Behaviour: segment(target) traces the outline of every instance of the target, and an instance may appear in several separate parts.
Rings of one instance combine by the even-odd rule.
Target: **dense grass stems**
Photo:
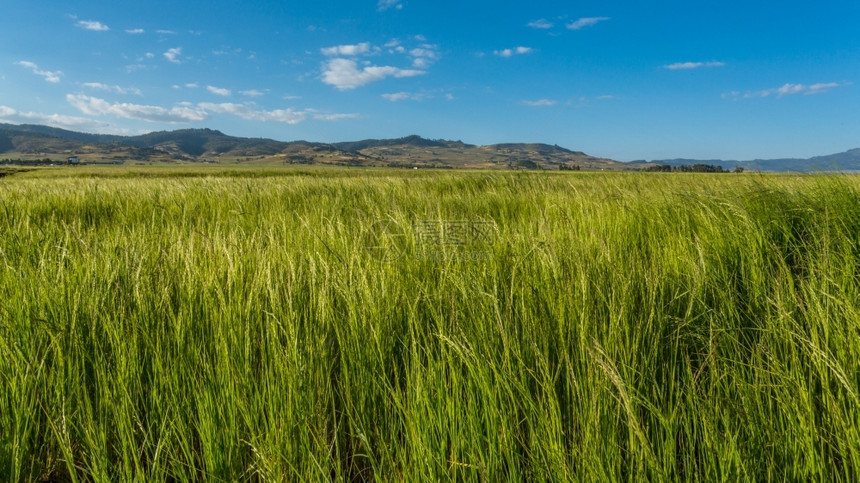
[[[81,170],[34,172],[0,178],[0,477],[5,481],[270,481],[745,480],[859,480],[860,472],[860,277],[860,193],[856,177],[661,174],[421,172],[257,168],[213,171]]]

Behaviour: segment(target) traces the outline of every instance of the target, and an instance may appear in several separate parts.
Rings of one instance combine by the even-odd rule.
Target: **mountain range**
[[[652,163],[674,166],[701,164],[719,165],[728,170],[739,167],[745,170],[760,171],[791,172],[807,172],[830,171],[851,172],[860,171],[860,147],[843,152],[829,155],[801,158],[757,159],[748,161],[728,160],[713,160],[673,159],[652,161]]]
[[[807,172],[825,170],[860,171],[860,149],[805,159],[796,158],[743,161],[679,159],[625,162],[593,156],[554,145],[535,143],[510,143],[479,146],[457,141],[426,139],[416,135],[393,139],[370,139],[350,142],[322,143],[302,141],[285,142],[261,138],[233,137],[213,129],[188,129],[155,132],[136,136],[124,136],[82,133],[41,125],[16,125],[0,123],[0,160],[64,159],[76,155],[84,163],[120,163],[131,164],[191,162],[206,163],[309,164],[363,166],[458,168],[622,170],[641,170],[659,165],[677,166],[703,164],[723,167],[728,170],[740,167],[746,170]]]

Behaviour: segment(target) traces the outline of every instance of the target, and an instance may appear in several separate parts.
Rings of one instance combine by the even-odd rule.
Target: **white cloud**
[[[533,107],[545,107],[557,105],[557,101],[549,99],[540,99],[538,100],[522,100],[522,104]]]
[[[171,48],[164,52],[163,55],[169,62],[180,64],[181,62],[178,57],[181,56],[182,48],[179,47],[175,48]]]
[[[326,113],[311,109],[303,110],[295,110],[290,108],[274,110],[269,111],[257,109],[256,105],[252,103],[245,104],[227,103],[200,103],[197,107],[209,112],[223,114],[230,114],[247,120],[251,120],[267,122],[279,122],[293,125],[305,121],[309,116],[314,119],[331,121],[358,117],[358,114],[348,114]]]
[[[384,11],[393,8],[398,10],[402,10],[403,6],[401,0],[379,0],[377,7],[378,11]]]
[[[398,92],[396,93],[382,94],[381,97],[387,100],[392,102],[396,102],[406,100],[420,101],[431,96],[425,95],[427,94],[404,92]]]
[[[333,86],[340,90],[350,90],[372,82],[378,81],[388,77],[402,78],[422,75],[426,71],[409,69],[402,69],[390,66],[378,66],[370,65],[360,68],[354,60],[335,58],[323,64],[323,82]]]
[[[39,124],[71,130],[87,132],[95,132],[109,134],[128,134],[127,130],[115,128],[107,123],[87,118],[63,115],[59,114],[48,114],[32,112],[19,112],[10,107],[0,105],[0,120],[7,122],[14,123]]]
[[[366,53],[370,51],[370,42],[362,42],[362,43],[351,45],[340,45],[321,49],[321,54],[328,56],[334,56],[338,55],[347,56],[354,56]]]
[[[312,118],[316,120],[335,121],[345,119],[352,119],[359,118],[361,115],[354,113],[319,113],[312,110],[308,110],[308,112],[311,112]]]
[[[110,30],[108,26],[101,23],[97,21],[91,21],[81,20],[76,23],[77,27],[93,31],[106,31]]]
[[[195,83],[188,83],[184,85],[186,86],[184,87],[189,88],[199,88],[199,84]]]
[[[83,86],[92,89],[112,92],[123,95],[130,94],[138,95],[138,96],[142,95],[142,90],[135,88],[124,88],[120,86],[116,85],[112,86],[101,83],[93,82],[80,84]]]
[[[158,30],[156,31],[158,34],[165,35],[175,35],[176,32],[171,30]]]
[[[554,25],[553,23],[548,21],[544,19],[540,19],[538,20],[532,21],[527,24],[528,27],[536,29],[551,29]]]
[[[710,62],[679,62],[671,64],[665,65],[664,68],[671,70],[686,70],[702,68],[711,67],[721,67],[725,66],[725,63],[717,61],[712,61]]]
[[[228,55],[238,55],[242,53],[242,48],[236,48],[232,49],[226,49],[216,50],[212,51],[213,54],[217,56]]]
[[[241,91],[240,94],[250,97],[260,97],[264,95],[265,95],[265,93],[261,91],[254,89],[249,90]]]
[[[516,54],[519,55],[531,53],[533,49],[529,47],[519,46],[515,48],[510,48],[499,50],[495,50],[494,54],[498,56],[507,58],[511,57]]]
[[[60,83],[60,76],[64,74],[60,71],[51,71],[41,70],[35,63],[27,61],[20,61],[15,64],[22,66],[31,70],[35,74],[44,77],[47,82],[54,83]]]
[[[426,57],[433,58],[436,56],[436,52],[430,49],[422,48],[416,48],[409,51],[410,55],[417,57]]]
[[[282,122],[289,124],[297,124],[305,120],[308,115],[304,112],[287,109],[268,111],[254,109],[252,105],[231,103],[199,103],[198,107],[210,112],[231,114],[247,120],[268,121]]]
[[[769,91],[765,91],[767,95],[774,94],[781,96],[801,93],[805,91],[807,87],[801,84],[788,84],[788,83],[778,88]]]
[[[825,92],[828,90],[845,85],[837,83],[830,82],[832,83],[818,83],[811,85],[806,89],[805,94],[813,95]]]
[[[438,45],[422,44],[420,47],[411,49],[409,53],[413,58],[413,67],[421,68],[425,68],[435,61],[439,59],[438,49]]]
[[[749,98],[782,97],[789,95],[803,94],[804,95],[813,95],[820,94],[839,87],[850,85],[850,83],[842,83],[830,82],[828,83],[818,83],[810,85],[786,83],[782,86],[774,88],[756,91],[749,91],[743,94],[738,91],[733,91],[722,95],[723,98],[730,99]]]
[[[146,59],[153,59],[155,56],[156,55],[150,52],[145,53],[145,55]]]
[[[566,27],[571,30],[579,30],[585,27],[592,26],[596,24],[601,22],[610,20],[610,17],[584,17],[572,22],[567,24]]]
[[[126,29],[125,32],[129,34],[135,35],[144,34],[145,32],[145,30],[141,28],[137,28],[135,29]]]
[[[392,94],[382,94],[382,98],[388,100],[392,102],[403,101],[410,98],[412,94],[405,92],[396,92]]]
[[[111,103],[102,99],[83,95],[75,95],[69,94],[65,97],[71,105],[85,114],[93,116],[108,115],[129,119],[143,120],[153,122],[183,123],[199,121],[203,121],[209,117],[206,111],[194,107],[187,103],[181,103],[169,109],[158,106],[141,105],[128,103]]]
[[[210,85],[205,88],[211,93],[217,95],[226,97],[232,95],[232,94],[231,90],[224,88],[220,88],[213,86]]]

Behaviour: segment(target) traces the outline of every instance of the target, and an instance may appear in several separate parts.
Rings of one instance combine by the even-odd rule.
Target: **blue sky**
[[[123,134],[205,127],[240,136],[328,142],[418,135],[481,144],[505,142],[544,142],[619,160],[683,157],[737,159],[814,156],[860,147],[860,2],[843,0],[821,2],[691,1],[468,2],[389,0],[303,2],[269,1],[247,4],[217,0],[118,2],[32,0],[5,4],[0,27],[0,122],[45,124],[80,131]]]

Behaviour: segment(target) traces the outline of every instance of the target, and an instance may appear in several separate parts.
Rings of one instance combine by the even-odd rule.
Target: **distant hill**
[[[79,156],[83,162],[137,163],[142,162],[214,162],[313,164],[368,166],[452,168],[536,169],[631,169],[628,165],[613,160],[589,156],[584,153],[546,144],[500,144],[488,146],[478,146],[458,141],[426,139],[417,135],[393,139],[374,139],[326,144],[303,141],[282,142],[269,139],[234,137],[213,129],[188,129],[154,132],[137,136],[98,135],[74,132],[45,126],[0,124],[0,159],[5,154],[7,159],[22,155],[30,159],[53,156],[59,160],[66,156]]]
[[[289,143],[259,138],[244,138],[229,136],[217,130],[205,129],[186,129],[182,130],[155,132],[139,136],[124,138],[123,143],[139,147],[160,148],[181,153],[190,157],[213,156],[249,156],[274,155],[279,153],[288,147]]]
[[[30,160],[47,158],[61,160],[65,157],[79,156],[84,163],[129,163],[168,162],[323,164],[330,165],[453,168],[522,169],[642,170],[663,164],[673,166],[704,164],[723,167],[727,171],[739,166],[747,170],[807,172],[825,170],[860,171],[860,149],[805,159],[782,159],[741,161],[678,159],[626,163],[593,156],[554,145],[535,143],[506,143],[483,146],[468,144],[458,140],[428,139],[415,135],[392,139],[370,139],[326,144],[303,141],[284,142],[261,138],[233,137],[213,129],[188,129],[154,132],[137,136],[127,136],[88,134],[40,125],[16,125],[0,123],[0,160]]]
[[[459,147],[457,148],[471,147],[475,146],[466,144],[459,141],[433,140],[425,139],[417,135],[411,135],[406,137],[394,139],[373,139],[351,142],[344,142],[332,143],[333,147],[346,151],[358,151],[375,148],[397,146],[408,146],[422,148],[435,147],[444,148]]]
[[[76,141],[83,143],[94,143],[105,144],[119,142],[125,138],[121,136],[82,133],[41,125],[30,125],[28,124],[16,125],[0,123],[0,131],[37,134],[65,140]]]
[[[0,153],[15,153],[35,155],[64,154],[72,153],[99,160],[150,160],[157,157],[159,161],[168,160],[197,161],[207,157],[226,157],[230,158],[272,156],[287,151],[294,145],[310,147],[315,144],[302,142],[288,143],[266,139],[233,137],[216,130],[206,129],[190,129],[154,132],[137,136],[98,135],[74,132],[45,126],[0,124]]]
[[[740,166],[746,170],[756,171],[797,172],[837,171],[851,172],[860,170],[860,148],[856,148],[841,153],[805,158],[757,159],[748,161],[726,160],[706,160],[684,159],[656,160],[649,164],[663,164],[673,166],[706,164],[721,166],[725,169],[733,169]]]

